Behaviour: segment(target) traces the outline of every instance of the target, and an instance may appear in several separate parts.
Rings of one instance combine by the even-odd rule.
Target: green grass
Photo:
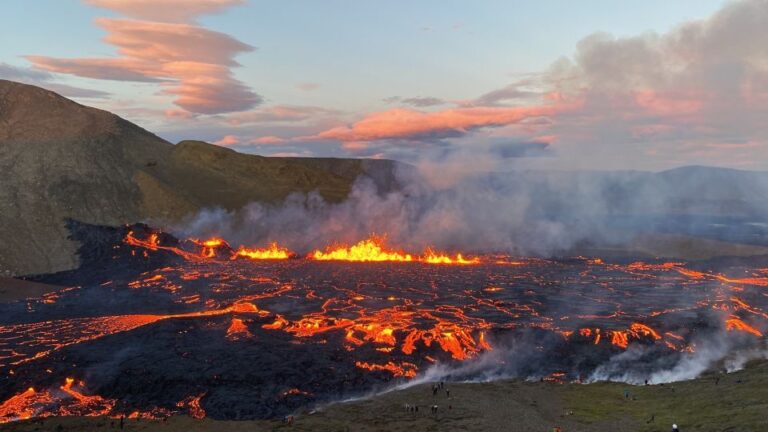
[[[608,418],[631,418],[637,421],[640,431],[657,431],[670,430],[673,423],[677,423],[683,431],[751,431],[768,430],[768,363],[762,362],[751,365],[747,370],[727,375],[710,375],[699,379],[662,385],[631,386],[615,383],[599,383],[582,386],[565,386],[562,392],[563,399],[576,418],[586,423],[602,421]],[[627,389],[632,394],[629,400],[623,396]],[[715,385],[715,378],[720,377],[719,383]],[[648,421],[654,416],[653,422]]]

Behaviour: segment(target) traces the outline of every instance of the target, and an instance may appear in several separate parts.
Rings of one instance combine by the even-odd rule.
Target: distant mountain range
[[[0,275],[41,273],[71,269],[78,265],[75,243],[67,239],[66,218],[94,224],[117,225],[150,219],[175,220],[205,207],[240,208],[251,201],[279,202],[292,192],[318,191],[327,201],[339,201],[345,199],[358,175],[364,174],[374,179],[381,189],[394,188],[394,162],[383,160],[312,158],[276,158],[247,155],[199,141],[183,141],[175,145],[111,113],[78,104],[55,93],[36,87],[0,79],[0,238]]]

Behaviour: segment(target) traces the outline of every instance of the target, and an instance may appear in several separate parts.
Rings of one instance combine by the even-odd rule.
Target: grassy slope
[[[561,395],[577,417],[585,421],[598,421],[611,416],[634,419],[638,424],[637,431],[657,431],[669,430],[672,423],[676,423],[685,431],[753,431],[768,430],[768,361],[751,365],[747,370],[727,375],[713,375],[695,380],[662,385],[642,386],[635,387],[614,383],[601,383],[585,386],[566,386]],[[624,390],[629,390],[632,395],[629,400],[624,398]],[[715,385],[716,377],[720,377],[719,383]],[[655,421],[649,422],[653,415]]]
[[[717,386],[713,375],[696,380],[664,385],[633,386],[617,383],[599,383],[587,385],[565,385],[511,381],[474,384],[449,384],[450,399],[443,392],[434,398],[428,384],[377,396],[367,400],[333,405],[314,414],[298,416],[293,426],[268,421],[250,422],[219,422],[207,419],[200,421],[185,417],[174,417],[164,422],[148,421],[129,421],[125,429],[132,431],[267,431],[276,430],[319,431],[548,431],[558,425],[564,432],[581,431],[669,431],[674,421],[684,431],[768,431],[768,361],[750,365],[746,370],[721,376]],[[102,418],[53,418],[38,422],[28,421],[0,426],[1,431],[57,430],[74,431],[109,430],[111,420]],[[407,403],[421,405],[419,413],[407,413],[402,406]],[[433,404],[439,405],[439,414],[431,414],[428,407]],[[626,399],[624,393],[628,389],[633,397]]]

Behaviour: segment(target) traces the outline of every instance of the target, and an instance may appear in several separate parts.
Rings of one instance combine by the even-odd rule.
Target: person
[[[678,428],[677,424],[673,424],[672,427],[672,432],[679,432],[679,428]]]
[[[446,390],[446,395],[449,399],[450,397],[450,391],[448,390]]]
[[[123,430],[124,428],[124,424],[125,416],[123,413],[120,418],[120,429]]]

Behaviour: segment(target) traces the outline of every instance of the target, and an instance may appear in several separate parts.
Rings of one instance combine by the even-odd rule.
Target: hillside
[[[0,172],[4,173],[0,187],[0,276],[51,272],[75,268],[78,263],[75,253],[77,245],[68,239],[64,224],[67,218],[94,224],[115,225],[151,219],[176,220],[201,208],[217,206],[235,210],[252,201],[277,202],[293,192],[318,191],[326,200],[337,201],[345,199],[358,175],[368,174],[383,190],[394,186],[393,161],[290,158],[271,158],[242,154],[199,141],[183,141],[176,146],[111,113],[80,105],[55,93],[33,86],[0,80]]]

